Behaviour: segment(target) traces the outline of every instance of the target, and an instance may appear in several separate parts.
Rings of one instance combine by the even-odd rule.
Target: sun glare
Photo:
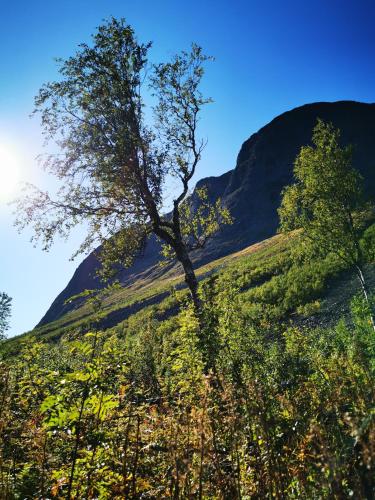
[[[0,143],[0,201],[5,202],[9,201],[15,196],[18,183],[19,179],[19,161],[16,153],[10,146]]]

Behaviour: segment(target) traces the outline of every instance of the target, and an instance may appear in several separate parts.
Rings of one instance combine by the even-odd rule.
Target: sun
[[[18,156],[11,146],[9,146],[0,142],[0,201],[4,202],[10,201],[14,196],[18,187],[19,175],[19,161]]]

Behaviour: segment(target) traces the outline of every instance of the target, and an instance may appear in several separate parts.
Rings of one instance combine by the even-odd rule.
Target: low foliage
[[[367,304],[357,297],[352,304],[352,320],[340,322],[336,327],[310,329],[273,322],[271,300],[268,313],[264,311],[263,321],[255,321],[252,309],[244,306],[240,289],[245,286],[241,272],[237,281],[225,272],[217,277],[212,277],[200,288],[204,308],[204,342],[210,346],[208,364],[202,353],[200,328],[191,306],[184,303],[178,315],[161,322],[152,311],[134,317],[116,334],[92,331],[84,336],[68,335],[54,345],[26,339],[19,357],[0,363],[0,496],[5,499],[28,498],[298,498],[371,498],[375,490],[374,336],[368,317]],[[255,267],[248,279],[260,280]],[[208,374],[205,369],[207,364],[213,367]]]

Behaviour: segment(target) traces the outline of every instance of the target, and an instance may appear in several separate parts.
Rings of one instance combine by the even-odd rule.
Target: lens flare
[[[15,196],[18,185],[19,177],[19,159],[17,154],[10,146],[0,143],[0,201],[5,202],[9,201]]]

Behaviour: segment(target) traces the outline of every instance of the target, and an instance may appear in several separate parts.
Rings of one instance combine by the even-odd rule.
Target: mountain
[[[193,254],[195,265],[199,266],[263,240],[275,234],[278,226],[277,209],[279,205],[282,189],[293,181],[293,162],[301,146],[310,143],[313,128],[318,118],[331,122],[342,131],[342,144],[354,144],[354,165],[361,173],[364,178],[366,195],[375,197],[375,105],[350,101],[322,102],[304,105],[282,114],[274,119],[244,142],[238,155],[235,168],[219,177],[211,177],[200,180],[196,187],[207,186],[211,201],[221,197],[230,210],[234,220],[234,224],[225,228],[210,241],[204,249]],[[93,252],[79,266],[65,289],[60,293],[38,325],[42,326],[58,319],[73,308],[73,304],[64,304],[68,298],[86,289],[90,289],[101,286],[94,274],[99,264]],[[159,245],[155,238],[150,238],[144,251],[129,269],[124,269],[119,276],[120,282],[127,285],[144,280],[154,280],[167,270],[158,266],[159,254]]]

